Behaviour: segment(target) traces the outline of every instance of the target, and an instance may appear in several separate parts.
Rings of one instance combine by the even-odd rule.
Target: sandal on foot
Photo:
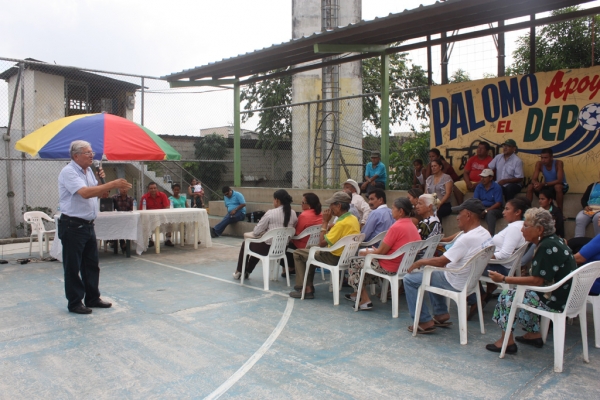
[[[432,318],[435,327],[448,327],[452,325],[453,324],[452,322],[447,320],[443,321],[439,321],[434,318]]]
[[[428,328],[421,328],[419,325],[417,328],[417,334],[427,334],[432,333],[436,331],[436,329],[435,325]],[[408,327],[408,331],[412,333],[413,331],[413,326],[411,325],[409,326]]]

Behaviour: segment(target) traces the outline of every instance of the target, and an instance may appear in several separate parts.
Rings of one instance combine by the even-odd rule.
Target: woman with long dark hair
[[[292,198],[287,191],[280,189],[273,194],[273,204],[274,208],[266,212],[249,236],[245,233],[244,237],[259,237],[271,230],[284,227],[295,227],[298,220],[296,214],[291,208]],[[262,255],[267,255],[270,249],[270,241],[259,243],[251,243],[250,248],[252,251]],[[242,245],[239,254],[237,268],[233,275],[234,279],[240,279],[241,275],[244,253],[244,242]],[[257,258],[248,256],[245,273],[245,280],[251,274],[259,261]]]
[[[319,197],[316,194],[308,192],[303,194],[301,206],[303,211],[298,217],[298,221],[296,225],[296,230],[295,235],[298,235],[308,227],[322,224],[322,208]],[[293,240],[289,243],[288,248],[293,250],[306,248],[309,237],[309,235],[301,239]],[[293,257],[293,253],[286,251],[286,255],[290,274],[295,274],[295,266]],[[282,277],[285,277],[285,270],[282,274]]]
[[[451,207],[450,198],[453,188],[453,181],[451,177],[443,172],[443,163],[439,160],[433,160],[430,162],[432,174],[427,178],[425,192],[429,194],[437,194],[437,198],[441,201],[436,214],[440,220],[444,217],[451,214]]]

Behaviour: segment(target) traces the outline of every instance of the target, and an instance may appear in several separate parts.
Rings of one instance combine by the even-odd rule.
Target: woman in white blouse
[[[440,206],[437,211],[438,218],[440,219],[451,214],[451,202],[450,198],[454,182],[451,177],[443,172],[443,163],[439,160],[433,160],[430,162],[432,174],[427,178],[426,182],[425,193],[432,194],[436,193],[441,205]]]
[[[251,237],[259,237],[271,230],[284,227],[295,227],[297,223],[297,215],[291,208],[292,198],[287,191],[281,189],[274,192],[273,209],[267,211],[257,224],[252,233]],[[270,249],[270,241],[258,243],[251,243],[250,248],[252,251],[262,255],[267,255]],[[247,279],[258,263],[259,259],[254,257],[248,256],[245,272],[245,279]],[[242,268],[244,252],[244,244],[243,242],[239,253],[237,269],[233,274],[234,279],[240,279]]]
[[[527,200],[520,198],[513,198],[507,202],[502,215],[508,224],[507,227],[492,237],[484,246],[494,245],[496,249],[492,259],[502,260],[508,258],[520,247],[526,242],[521,231],[525,212],[530,208],[530,204]],[[507,276],[511,267],[511,263],[506,264],[489,264],[483,272],[483,276],[489,276],[488,272],[493,271],[501,274]],[[486,283],[486,293],[483,299],[483,306],[493,297],[493,292],[497,289],[497,285],[490,283]],[[468,319],[477,313],[476,295],[472,294],[469,298],[468,302],[471,306]]]

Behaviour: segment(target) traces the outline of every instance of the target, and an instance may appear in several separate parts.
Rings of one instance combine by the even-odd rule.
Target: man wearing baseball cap
[[[491,169],[484,169],[480,175],[481,179],[479,185],[475,188],[475,192],[473,198],[478,199],[481,201],[485,208],[482,215],[486,220],[488,226],[488,230],[491,235],[495,234],[496,219],[502,218],[502,213],[503,195],[501,186],[493,180],[494,174]]]
[[[331,247],[343,237],[360,233],[360,226],[357,218],[349,212],[351,197],[343,191],[338,191],[330,198],[325,201],[330,207],[322,212],[323,219],[321,227],[319,247]],[[293,254],[296,273],[296,280],[293,292],[288,295],[293,298],[301,298],[306,268],[309,268],[309,273],[307,279],[304,299],[314,299],[314,287],[313,283],[315,270],[315,266],[307,266],[309,249],[298,249]],[[343,247],[331,252],[323,252],[317,251],[315,255],[316,260],[328,264],[333,265],[337,264],[344,248]],[[336,222],[328,232],[328,225],[333,216],[338,217]]]
[[[371,210],[368,203],[365,200],[360,194],[360,188],[357,182],[352,179],[348,179],[343,185],[343,189],[351,192],[352,201],[351,202],[354,206],[358,212],[359,216],[358,218],[361,226],[365,225],[368,217]]]
[[[409,269],[404,278],[404,285],[410,316],[414,319],[419,288],[422,284],[423,272],[417,270],[426,265],[445,268],[447,271],[434,271],[431,276],[431,286],[458,292],[462,291],[472,270],[466,269],[457,272],[453,272],[461,268],[478,252],[483,248],[483,244],[492,237],[480,224],[480,216],[486,209],[479,199],[472,198],[467,200],[460,205],[452,208],[452,212],[458,212],[457,219],[459,230],[463,231],[452,247],[441,256],[416,261]],[[448,309],[446,301],[446,297],[429,292],[430,301],[433,308],[433,314],[429,313],[427,303],[423,301],[417,332],[421,334],[434,332],[437,327],[446,327],[450,326]],[[443,241],[451,241],[456,235],[443,239]],[[413,331],[412,324],[407,330]]]
[[[363,192],[366,192],[367,196],[376,188],[385,189],[386,182],[387,178],[387,174],[385,165],[379,160],[381,156],[379,151],[371,151],[371,161],[366,165],[364,181],[359,185]]]
[[[488,168],[494,170],[497,182],[502,188],[505,201],[507,201],[515,197],[521,190],[524,176],[523,169],[523,161],[516,155],[517,145],[513,139],[508,139],[502,144],[503,150],[503,154],[499,154],[489,163]]]

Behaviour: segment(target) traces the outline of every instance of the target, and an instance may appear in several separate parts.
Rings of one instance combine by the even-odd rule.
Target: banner
[[[518,156],[523,160],[526,185],[530,181],[542,148],[553,148],[554,158],[564,161],[565,174],[570,187],[569,193],[583,193],[588,185],[599,180],[600,164],[600,66],[583,69],[562,70],[510,77],[503,77],[431,87],[431,141],[431,147],[437,147],[460,176],[468,158],[474,154],[479,141],[487,141],[492,147],[492,156],[502,152],[501,144],[509,138],[515,140],[518,146]]]

